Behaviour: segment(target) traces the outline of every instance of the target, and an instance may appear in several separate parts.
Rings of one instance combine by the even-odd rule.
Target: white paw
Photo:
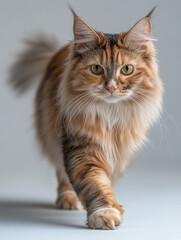
[[[88,227],[95,229],[106,229],[110,230],[116,229],[116,227],[120,225],[122,221],[122,216],[120,212],[115,208],[101,208],[103,209],[99,209],[92,213],[88,218],[87,223]]]
[[[60,209],[71,210],[79,210],[83,209],[82,205],[74,191],[67,190],[69,191],[66,191],[60,194],[57,199],[56,203],[56,207]]]

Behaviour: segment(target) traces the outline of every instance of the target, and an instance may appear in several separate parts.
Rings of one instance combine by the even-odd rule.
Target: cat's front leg
[[[121,206],[116,202],[111,186],[109,175],[109,171],[105,160],[103,159],[103,155],[98,148],[91,146],[85,145],[85,141],[77,146],[77,142],[69,142],[69,143],[64,150],[64,155],[65,167],[73,187],[81,201],[87,211],[87,224],[90,228],[105,229],[114,229],[121,223],[123,211]]]

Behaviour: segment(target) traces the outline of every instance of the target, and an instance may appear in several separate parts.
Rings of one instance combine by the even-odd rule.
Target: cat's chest
[[[134,126],[131,122],[124,122],[124,125],[118,121],[112,128],[104,121],[97,117],[96,121],[87,122],[83,125],[81,121],[77,121],[74,125],[74,129],[76,125],[76,127],[82,135],[87,137],[91,141],[93,145],[101,147],[101,154],[106,159],[104,159],[109,169],[111,175],[114,175],[115,172],[118,172],[118,174],[124,171],[124,170],[129,163],[131,158],[134,153],[139,147],[144,138],[144,133],[143,129],[140,124],[135,124],[134,120]]]
[[[105,136],[104,141],[101,142],[102,148],[103,149],[106,161],[109,167],[110,172],[112,176],[120,175],[124,170],[130,162],[133,154],[139,147],[143,141],[144,139],[144,135],[142,134],[136,134],[136,132],[131,129],[128,128],[124,130],[124,131],[117,126],[116,128],[111,131]]]

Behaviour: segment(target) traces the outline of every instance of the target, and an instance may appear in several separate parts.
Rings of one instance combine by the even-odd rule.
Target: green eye
[[[134,69],[132,65],[126,65],[121,68],[121,73],[123,73],[125,75],[130,75],[133,71]]]
[[[103,68],[99,65],[93,64],[91,67],[91,71],[95,74],[100,75],[98,74],[103,74],[104,72]]]

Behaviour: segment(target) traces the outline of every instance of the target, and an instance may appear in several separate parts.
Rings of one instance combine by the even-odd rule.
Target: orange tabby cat
[[[41,82],[37,91],[35,103],[35,125],[38,139],[44,152],[55,166],[58,180],[58,196],[56,204],[59,209],[79,209],[83,206],[87,211],[87,223],[90,228],[109,229],[114,229],[121,223],[123,211],[121,206],[116,202],[112,189],[112,185],[129,164],[134,154],[146,139],[145,135],[147,130],[157,118],[161,110],[162,96],[162,84],[159,78],[155,56],[155,50],[150,37],[151,33],[151,27],[150,18],[153,11],[136,23],[130,31],[117,34],[108,34],[97,32],[73,11],[74,19],[74,40],[69,44],[57,50],[57,44],[43,37],[32,40],[27,40],[28,47],[13,66],[10,78],[12,83],[21,91],[26,90],[32,82],[34,78],[39,76]]]

